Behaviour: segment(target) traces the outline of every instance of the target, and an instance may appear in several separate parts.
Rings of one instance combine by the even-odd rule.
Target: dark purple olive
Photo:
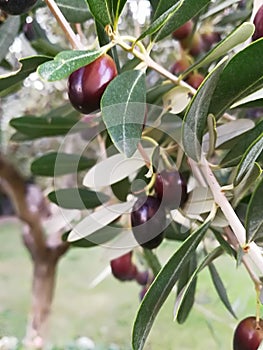
[[[154,249],[160,245],[164,237],[163,232],[165,228],[166,220],[166,216],[164,208],[158,198],[152,196],[144,197],[145,196],[138,198],[133,207],[131,215],[131,221],[133,233],[136,240],[142,247],[149,249]]]
[[[170,171],[164,170],[157,175],[155,183],[155,191],[157,196],[164,206],[170,209],[176,209],[181,206],[186,202],[187,198],[187,186],[185,181],[182,176],[178,171],[174,170]]]
[[[38,0],[0,0],[0,9],[7,13],[7,14],[14,15],[20,15],[27,12],[34,6],[37,1]]]
[[[133,280],[136,276],[138,272],[136,266],[133,264],[132,259],[132,251],[119,257],[115,259],[111,260],[110,264],[111,266],[111,270],[114,277],[121,281],[128,281]]]
[[[233,350],[258,350],[259,346],[261,343],[263,339],[263,321],[261,318],[257,324],[256,319],[253,315],[242,320],[237,326],[234,333],[233,344]]]
[[[97,59],[91,63],[77,70],[70,75],[68,81],[68,93],[69,99],[74,108],[80,112],[84,114],[88,114],[94,112],[100,108],[100,101],[103,94],[107,86],[113,78],[117,75],[117,71],[115,63],[113,59],[109,55],[105,54]]]
[[[257,12],[256,14],[253,22],[255,26],[255,31],[252,37],[253,42],[254,41],[258,39],[263,37],[263,5],[261,5],[261,6]]]
[[[146,271],[138,271],[135,277],[136,282],[141,285],[143,286],[147,284],[148,284],[149,278],[149,273],[146,269]]]

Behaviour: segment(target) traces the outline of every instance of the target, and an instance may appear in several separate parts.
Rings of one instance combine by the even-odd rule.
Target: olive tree
[[[112,0],[79,0],[74,2],[66,0],[24,1],[0,1],[1,14],[0,37],[1,46],[0,59],[3,73],[0,77],[0,89],[4,112],[6,98],[16,95],[29,75],[36,72],[45,89],[53,85],[52,94],[56,94],[57,81],[63,86],[56,108],[48,107],[44,114],[34,113],[11,117],[10,126],[15,130],[10,139],[19,149],[24,143],[33,147],[39,139],[47,140],[45,151],[37,152],[30,165],[31,175],[47,179],[49,191],[33,193],[26,189],[24,176],[2,151],[0,155],[1,188],[9,195],[15,206],[17,215],[24,224],[23,235],[24,242],[31,255],[34,268],[32,315],[29,322],[27,339],[43,338],[43,327],[47,320],[54,291],[57,262],[70,247],[86,247],[102,246],[112,250],[111,267],[113,275],[121,281],[135,280],[143,286],[142,300],[134,321],[131,343],[134,350],[143,349],[148,335],[160,309],[176,285],[176,298],[173,318],[180,324],[186,320],[194,304],[199,272],[208,268],[213,283],[223,305],[236,317],[222,280],[214,264],[215,260],[228,253],[233,259],[233,264],[244,265],[251,279],[251,288],[255,287],[255,297],[258,307],[251,313],[256,315],[246,327],[253,333],[253,343],[246,345],[257,349],[263,337],[260,320],[263,261],[261,249],[262,239],[262,169],[263,125],[262,116],[263,58],[262,1],[162,0],[138,1]],[[21,35],[33,52],[30,56],[21,57],[18,62],[10,60],[9,49],[16,37]],[[163,266],[158,259],[158,248],[167,239],[175,241],[174,252]],[[234,350],[242,350],[250,338],[242,330],[235,334]],[[147,264],[147,272],[140,270],[133,258],[133,252],[139,252]],[[52,42],[52,29],[60,39],[59,43]],[[43,25],[40,18],[47,15],[48,25]]]

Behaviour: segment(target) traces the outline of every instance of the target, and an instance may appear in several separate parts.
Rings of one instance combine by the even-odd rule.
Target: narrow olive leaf
[[[263,87],[263,78],[262,74],[263,66],[263,39],[259,39],[249,45],[244,49],[235,54],[226,66],[221,75],[212,97],[209,109],[210,113],[214,114],[217,119],[231,106],[237,101],[254,92]],[[231,84],[231,90],[229,87]]]
[[[36,70],[38,66],[52,59],[52,58],[45,56],[33,56],[29,57],[23,58],[19,60],[19,66],[18,70],[9,73],[4,75],[0,76],[0,96],[2,96],[6,94],[10,88],[20,83],[27,77]]]
[[[165,12],[175,4],[179,2],[179,0],[159,0],[157,4],[155,13],[153,19],[156,20],[158,18]]]
[[[134,322],[132,340],[133,350],[142,350],[143,348],[154,321],[159,311],[167,298],[178,278],[181,272],[182,268],[192,256],[205,234],[210,224],[209,222],[201,225],[189,238],[185,240],[179,248],[163,267],[153,282],[141,303]]]
[[[101,205],[109,200],[108,196],[101,192],[95,192],[87,189],[81,188],[69,188],[65,189],[59,189],[50,193],[49,193],[48,197],[50,201],[58,205],[63,208],[70,209],[77,209],[82,210],[87,209],[91,209]]]
[[[10,125],[17,130],[27,136],[33,138],[50,137],[64,135],[70,132],[74,133],[82,131],[87,128],[87,124],[83,122],[79,121],[75,118],[63,117],[44,117],[28,116],[24,116],[19,118],[15,118],[10,121]]]
[[[134,203],[133,201],[128,202],[120,203],[102,207],[103,208],[96,211],[92,213],[78,223],[70,233],[68,237],[68,242],[72,242],[89,236],[98,230],[104,227],[109,224],[122,215],[126,213],[129,213]]]
[[[55,56],[54,60],[45,63],[39,66],[37,71],[40,76],[43,80],[50,81],[54,81],[63,79],[68,77],[71,73],[84,66],[94,61],[103,54],[103,49],[91,51],[85,50],[68,50],[61,52]]]
[[[252,143],[243,156],[238,166],[237,172],[236,176],[234,180],[234,185],[236,186],[241,182],[245,175],[253,165],[262,152],[263,148],[263,133],[261,133],[261,135]]]
[[[212,62],[223,56],[236,46],[244,42],[251,37],[254,31],[254,24],[247,22],[241,24],[238,28],[234,29],[225,39],[221,41],[216,45],[204,56],[199,59],[185,71],[183,75],[186,76],[191,71],[198,69],[203,66],[207,65]]]
[[[231,201],[232,206],[235,208],[244,197],[250,192],[251,188],[256,182],[262,173],[262,170],[258,163],[254,163],[243,178],[241,182],[236,186],[234,188],[233,193],[233,197]]]
[[[258,106],[262,106],[263,104],[262,102],[263,98],[263,87],[255,92],[243,98],[235,103],[231,106],[231,109],[238,108],[244,108]]]
[[[213,263],[210,263],[208,266],[211,277],[216,290],[220,299],[226,308],[234,318],[237,318],[229,300],[226,289],[225,288],[222,280],[215,267]]]
[[[90,248],[95,246],[104,244],[112,240],[118,236],[123,232],[123,227],[119,227],[116,225],[112,224],[104,227],[98,230],[89,236],[89,237],[78,240],[70,243],[70,246],[73,247],[86,248]],[[64,233],[62,237],[63,241],[67,241],[70,231]]]
[[[180,5],[166,21],[159,31],[154,36],[154,41],[159,41],[163,39],[185,23],[192,18],[200,13],[211,1],[211,0],[184,0],[180,2]]]
[[[117,21],[127,1],[128,0],[110,0],[110,1],[112,4],[112,8],[114,16],[114,20]]]
[[[152,6],[152,10],[153,16],[160,2],[159,0],[150,0],[151,6]]]
[[[1,49],[0,54],[0,62],[4,59],[8,52],[9,48],[13,42],[19,30],[20,24],[20,17],[18,16],[10,16],[1,24],[0,29],[0,45]]]
[[[263,224],[262,209],[263,187],[263,176],[257,185],[252,195],[248,205],[245,222],[247,241],[251,241],[263,237]]]
[[[186,320],[194,304],[195,299],[195,295],[197,283],[197,278],[196,276],[191,284],[191,286],[189,286],[187,298],[183,298],[181,305],[180,310],[178,310],[177,319],[176,317],[178,324],[183,324]],[[182,269],[177,285],[177,297],[179,296],[182,291],[185,287],[187,283],[196,269],[197,267],[197,260],[196,253],[195,253]]]
[[[217,136],[215,146],[217,148],[222,148],[221,145],[233,140],[233,143],[236,137],[243,134],[247,131],[252,129],[256,125],[255,124],[252,120],[248,119],[240,119],[242,118],[220,125],[216,128]],[[209,142],[209,135],[207,132],[204,136],[203,141],[203,150],[206,151],[208,150]]]
[[[103,120],[107,128],[109,134],[114,144],[119,151],[124,153],[127,157],[131,157],[135,153],[139,141],[141,137],[142,129],[145,116],[146,102],[146,88],[145,75],[142,71],[136,70],[123,72],[110,82],[103,95],[101,101],[101,107]]]
[[[104,0],[86,0],[89,6],[89,8],[93,16],[97,21],[101,23],[103,27],[104,27],[110,24],[113,24],[111,9],[108,1]]]
[[[148,28],[139,36],[136,41],[139,41],[145,38],[146,36],[151,35],[155,33],[161,29],[164,25],[173,15],[183,3],[184,1],[182,0],[174,4],[163,13],[162,14],[162,15],[152,22]]]
[[[123,154],[117,154],[110,157],[98,163],[88,171],[83,180],[83,185],[95,189],[100,189],[98,188],[109,186],[122,180],[128,176],[133,174],[145,165],[145,162],[140,153],[137,151],[132,158],[128,158]],[[151,149],[145,149],[146,153],[150,155],[152,151]]]
[[[224,143],[222,147],[222,148],[226,149],[230,149],[229,151],[224,157],[221,161],[220,164],[221,167],[230,167],[238,165],[243,155],[253,142],[256,139],[262,134],[263,130],[263,120],[262,120],[252,129],[247,131],[241,135],[238,136],[234,138],[232,143],[228,142]],[[238,148],[233,146],[238,145]]]
[[[34,160],[31,165],[31,171],[34,175],[45,176],[59,176],[71,173],[75,173],[84,170],[88,169],[94,165],[95,161],[79,155],[77,154],[71,154],[56,152],[51,152],[44,155]]]
[[[200,17],[202,20],[208,18],[217,14],[223,11],[234,4],[240,1],[241,0],[227,0],[223,1],[220,1],[218,4],[217,2],[213,3],[211,7]]]
[[[82,23],[86,21],[91,18],[91,14],[88,10],[88,8],[86,0],[74,0],[74,4],[71,0],[56,0],[56,2],[61,11],[66,18],[68,22],[73,23]]]
[[[236,257],[236,252],[233,248],[227,241],[223,236],[221,232],[219,232],[215,229],[212,227],[210,227],[210,228],[215,236],[215,237],[219,243],[221,248],[225,250],[224,251],[232,257]]]
[[[191,294],[196,283],[196,279],[199,273],[214,260],[218,257],[222,255],[223,251],[221,247],[216,247],[213,251],[206,255],[202,262],[199,265],[193,272],[189,278],[185,286],[184,287],[177,296],[174,307],[174,319],[178,320],[179,314],[183,313],[183,309],[187,301],[189,296],[191,297]]]
[[[186,111],[183,123],[182,138],[184,149],[188,156],[196,161],[199,161],[201,156],[203,135],[207,126],[207,120],[209,105],[214,91],[217,85],[217,83],[224,67],[226,64],[226,59],[224,59],[211,71],[199,88],[196,93]]]

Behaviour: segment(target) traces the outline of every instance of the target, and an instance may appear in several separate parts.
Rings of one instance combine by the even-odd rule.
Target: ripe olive
[[[136,276],[138,271],[137,270],[136,266],[133,264],[132,259],[132,251],[119,257],[115,259],[111,260],[110,264],[111,266],[112,275],[121,281],[126,281],[133,280]]]
[[[253,21],[253,22],[255,26],[255,31],[252,37],[253,42],[254,41],[258,39],[263,37],[263,5],[261,5],[261,6],[257,12]]]
[[[172,33],[172,37],[177,40],[181,40],[186,38],[189,37],[192,32],[193,28],[194,25],[192,20],[189,20],[180,27],[177,29]]]
[[[143,197],[138,198],[133,207],[131,215],[131,221],[133,233],[135,238],[140,245],[145,248],[149,249],[153,249],[159,246],[163,239],[163,232],[165,227],[166,221],[166,216],[164,208],[161,204],[160,200],[155,197],[151,196]]]
[[[194,88],[194,89],[198,89],[198,88],[201,84],[203,81],[205,77],[201,73],[195,72],[191,74],[190,74],[186,80],[186,82]]]
[[[69,99],[74,108],[80,112],[84,114],[88,114],[93,112],[98,109],[99,110],[101,97],[110,81],[117,75],[117,71],[115,63],[113,59],[108,55],[106,54],[101,56],[97,59],[89,64],[77,70],[70,75],[68,81],[68,93]]]
[[[164,206],[170,209],[176,209],[181,206],[186,202],[187,198],[187,186],[185,180],[179,172],[175,170],[163,170],[157,175],[154,187],[155,187],[155,191],[157,196]]]
[[[234,333],[233,344],[233,350],[257,350],[260,344],[263,339],[263,320],[261,319],[257,324],[256,319],[253,315],[242,320],[237,326]]]
[[[7,14],[14,15],[20,15],[27,12],[34,6],[37,1],[38,0],[0,0],[0,9],[7,13]]]

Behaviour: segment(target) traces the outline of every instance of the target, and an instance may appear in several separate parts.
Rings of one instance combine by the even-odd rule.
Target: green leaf
[[[73,0],[56,0],[56,2],[61,11],[66,18],[68,22],[73,23],[82,23],[86,21],[91,18],[91,14],[88,10],[88,8],[86,0],[74,0],[74,2],[71,1]]]
[[[183,0],[178,8],[168,19],[165,23],[165,24],[161,29],[156,35],[154,38],[154,41],[159,41],[163,39],[185,23],[192,18],[200,13],[211,1],[212,0]],[[157,12],[159,8],[160,7],[158,7]]]
[[[85,170],[89,168],[94,165],[95,161],[87,158],[83,156],[79,156],[78,154],[72,154],[53,152],[44,155],[34,160],[31,165],[31,171],[34,175],[43,176],[58,176]]]
[[[154,321],[158,313],[180,275],[182,268],[189,260],[204,236],[209,226],[209,222],[200,226],[179,248],[163,267],[151,285],[140,306],[134,323],[132,339],[133,350],[142,350],[143,348]]]
[[[10,89],[20,83],[32,73],[36,70],[39,65],[50,60],[51,60],[51,58],[46,56],[33,56],[29,57],[23,58],[19,60],[19,66],[18,70],[4,75],[0,76],[0,96],[6,95]]]
[[[185,322],[194,304],[195,298],[195,294],[197,282],[197,277],[192,280],[191,286],[189,286],[187,298],[183,298],[180,309],[178,310],[177,319],[178,323],[181,324]],[[194,272],[196,270],[197,266],[197,260],[196,255],[195,253],[182,269],[178,282],[177,287],[177,297],[178,297],[184,288]]]
[[[116,225],[112,224],[104,227],[98,230],[92,234],[85,238],[80,239],[73,242],[70,242],[70,245],[74,247],[86,248],[90,248],[95,246],[104,244],[110,241],[115,238],[123,231],[123,227],[119,227]],[[65,232],[62,237],[63,241],[67,241],[70,232]]]
[[[112,8],[112,11],[114,15],[114,19],[115,21],[118,20],[119,17],[127,1],[128,0],[110,0]]]
[[[234,182],[235,187],[237,185],[241,182],[245,175],[253,165],[262,152],[263,148],[263,133],[261,133],[261,135],[252,143],[243,156],[240,162],[238,167],[236,176]]]
[[[246,151],[257,137],[259,137],[263,131],[263,120],[262,120],[252,129],[236,137],[232,140],[231,144],[228,142],[224,144],[223,143],[223,148],[230,148],[229,152],[227,153],[221,161],[220,164],[221,167],[230,167],[238,165],[239,162]],[[235,145],[239,145],[236,148]]]
[[[8,52],[10,47],[18,33],[20,25],[20,17],[18,16],[9,16],[5,21],[0,27],[0,45],[1,49],[0,54],[0,62],[4,59]]]
[[[70,209],[77,209],[82,210],[87,209],[91,209],[101,205],[109,200],[108,196],[101,192],[96,192],[83,188],[69,188],[65,189],[59,189],[48,194],[49,200],[63,208]]]
[[[188,69],[183,73],[183,76],[188,76],[189,72],[200,68],[201,67],[207,65],[228,53],[231,49],[247,40],[253,34],[254,30],[254,24],[247,22],[241,24],[238,28],[234,29],[225,39],[221,41],[211,50],[204,56],[199,59]]]
[[[113,24],[111,10],[109,2],[105,0],[86,0],[89,6],[89,8],[94,18],[104,26],[102,27],[104,27],[110,24]]]
[[[191,298],[191,294],[196,283],[196,279],[199,273],[209,264],[215,259],[219,256],[223,254],[221,253],[223,252],[221,247],[216,247],[213,251],[206,255],[204,259],[191,275],[187,282],[187,283],[177,296],[175,303],[174,310],[174,319],[177,319],[179,315],[183,313],[183,309],[189,297]]]
[[[56,56],[55,56],[54,60],[45,63],[39,66],[37,71],[41,78],[47,81],[54,81],[63,79],[68,77],[71,73],[84,66],[94,61],[103,54],[103,50],[101,49],[99,50],[90,51],[86,50],[68,50],[61,52]]]
[[[158,5],[156,9],[155,14],[153,19],[156,20],[158,18],[165,12],[174,5],[180,1],[178,0],[159,0],[158,3]]]
[[[63,117],[43,117],[25,116],[22,117],[13,119],[10,121],[10,125],[20,132],[30,137],[31,139],[45,137],[50,137],[64,135],[69,132],[74,133],[82,131],[87,128],[87,123],[79,121],[75,118]]]
[[[263,237],[263,224],[262,209],[263,187],[263,177],[261,177],[261,179],[258,183],[252,195],[248,205],[245,222],[247,241],[251,241]]]
[[[208,266],[211,277],[216,290],[220,299],[229,312],[231,313],[234,318],[236,318],[236,316],[234,312],[230,302],[228,298],[227,292],[225,288],[222,280],[215,267],[213,263],[210,263]]]
[[[123,72],[110,82],[103,95],[101,101],[102,117],[111,138],[114,144],[119,151],[124,153],[127,157],[131,157],[135,152],[137,148],[137,145],[141,137],[142,127],[145,115],[146,88],[145,75],[142,71],[135,70],[131,71]]]
[[[263,39],[259,39],[251,44],[241,51],[234,55],[226,66],[221,75],[211,100],[209,112],[213,114],[218,118],[232,105],[237,101],[254,92],[261,88],[263,85],[263,78],[262,74],[263,66]]]
[[[139,41],[143,39],[147,36],[155,33],[160,30],[171,17],[178,9],[183,4],[183,0],[182,0],[177,3],[173,5],[159,17],[151,23],[151,24],[139,37],[136,41]]]
[[[233,199],[231,201],[231,205],[235,208],[244,197],[248,194],[251,189],[251,187],[255,184],[257,180],[260,176],[262,172],[262,170],[258,163],[254,163],[238,185],[234,187]]]
[[[199,88],[187,109],[184,119],[183,124],[182,137],[184,149],[188,156],[196,161],[200,161],[201,154],[202,138],[207,125],[207,120],[209,105],[214,91],[217,85],[218,80],[226,63],[226,60],[222,60],[212,71],[206,78]]]

